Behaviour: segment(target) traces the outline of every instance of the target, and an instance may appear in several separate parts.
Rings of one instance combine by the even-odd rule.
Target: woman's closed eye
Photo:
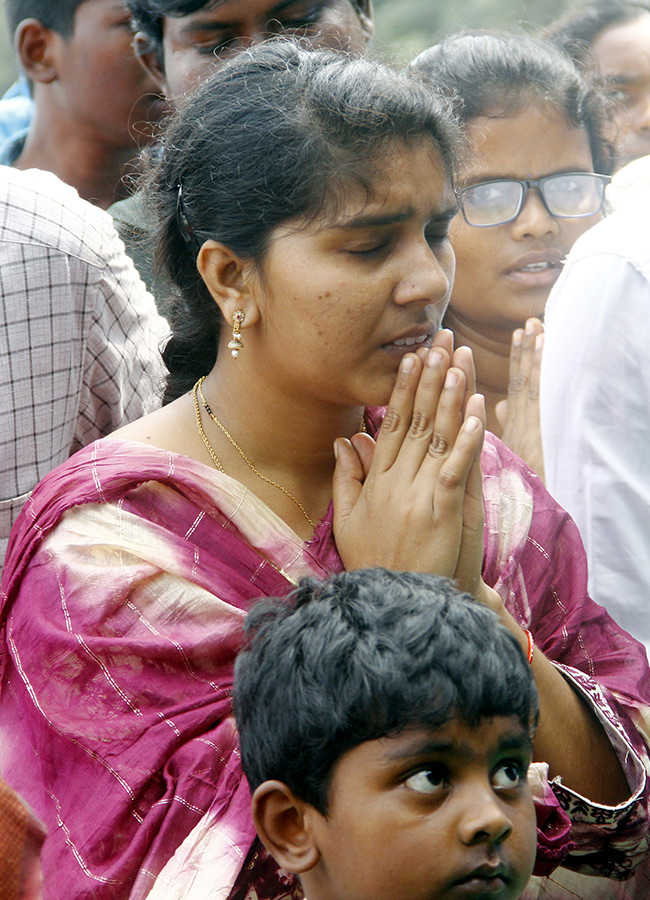
[[[347,251],[350,255],[370,258],[374,256],[378,256],[389,248],[390,244],[390,238],[386,237],[381,237],[357,246],[348,247]]]

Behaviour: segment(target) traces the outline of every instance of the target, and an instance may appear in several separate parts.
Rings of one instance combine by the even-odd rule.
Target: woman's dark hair
[[[340,573],[324,582],[306,578],[289,598],[262,601],[253,608],[246,620],[247,645],[239,654],[235,666],[234,709],[240,736],[242,764],[252,790],[267,779],[280,779],[297,795],[326,816],[332,774],[337,762],[348,751],[362,743],[420,727],[434,732],[456,715],[472,728],[484,719],[501,716],[519,719],[524,735],[532,736],[538,713],[538,699],[532,671],[518,643],[495,613],[456,589],[450,581],[437,576],[372,569]]]
[[[371,179],[381,173],[381,161],[391,141],[411,144],[424,138],[439,152],[451,182],[455,181],[456,153],[463,138],[446,102],[430,89],[415,72],[400,73],[378,63],[338,52],[306,50],[294,42],[276,40],[240,54],[202,84],[168,127],[159,164],[150,177],[149,191],[158,227],[156,256],[178,291],[170,314],[173,336],[164,353],[170,373],[166,402],[182,394],[215,365],[221,313],[197,271],[196,258],[201,245],[209,238],[224,242],[242,258],[261,264],[272,230],[288,221],[309,221],[334,211],[352,185],[372,196]]]
[[[515,114],[533,99],[557,108],[573,126],[584,129],[588,137],[595,171],[601,174],[610,174],[614,163],[613,148],[604,135],[609,103],[604,94],[591,82],[583,76],[569,57],[548,40],[523,34],[483,32],[468,32],[452,36],[425,51],[411,65],[428,78],[430,83],[451,97],[455,114],[464,124],[480,116],[503,117]]]
[[[549,25],[544,34],[569,55],[581,68],[591,66],[590,48],[602,31],[609,27],[622,25],[635,20],[645,13],[650,13],[650,0],[596,0],[569,12]]]

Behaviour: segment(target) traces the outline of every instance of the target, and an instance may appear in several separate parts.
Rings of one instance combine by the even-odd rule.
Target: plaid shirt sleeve
[[[80,199],[75,191],[50,174],[33,170],[24,172],[0,166],[0,562],[4,557],[9,530],[29,493],[46,473],[82,446],[158,407],[166,373],[159,350],[168,330],[165,320],[157,314],[153,298],[148,294],[105,212]]]

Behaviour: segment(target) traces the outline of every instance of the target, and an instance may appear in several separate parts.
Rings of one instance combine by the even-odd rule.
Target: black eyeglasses
[[[566,218],[586,217],[598,213],[603,207],[606,187],[611,181],[610,176],[580,172],[571,172],[546,176],[537,180],[501,179],[482,182],[466,187],[461,194],[461,209],[467,224],[476,227],[488,227],[507,223],[517,218],[525,201],[528,190],[532,188],[539,190],[542,201],[549,214],[555,217]]]

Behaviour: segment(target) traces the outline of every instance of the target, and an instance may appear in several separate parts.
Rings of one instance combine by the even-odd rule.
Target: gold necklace
[[[212,411],[203,393],[202,386],[206,376],[202,376],[193,387],[193,394],[197,426],[199,433],[206,448],[218,471],[225,473],[223,466],[216,455],[205,433],[202,425],[198,397],[199,392],[204,407],[208,415],[212,419],[249,467],[260,479],[284,493],[299,509],[314,531],[317,524],[312,520],[299,500],[281,485],[261,473],[248,458],[242,449],[233,438],[229,432]]]

